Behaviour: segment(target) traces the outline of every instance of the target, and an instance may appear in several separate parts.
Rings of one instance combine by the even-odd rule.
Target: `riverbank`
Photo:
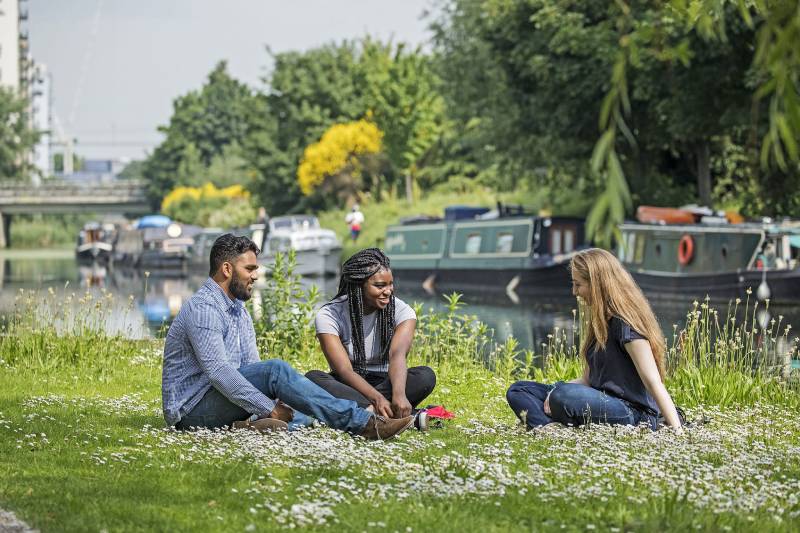
[[[623,531],[788,531],[800,527],[800,396],[796,375],[785,367],[780,327],[758,332],[750,320],[732,325],[719,342],[710,342],[715,313],[699,304],[690,309],[691,320],[670,351],[669,391],[697,423],[679,437],[669,430],[653,433],[645,428],[591,427],[525,432],[517,424],[503,397],[508,384],[521,378],[549,381],[574,378],[581,370],[573,341],[577,331],[558,330],[538,352],[520,352],[512,340],[495,347],[482,324],[460,317],[455,304],[445,313],[429,314],[422,309],[410,364],[429,364],[437,371],[438,385],[429,401],[446,405],[458,418],[428,433],[408,432],[388,443],[367,442],[322,428],[287,434],[260,435],[248,432],[177,433],[165,429],[160,412],[160,341],[128,341],[85,330],[81,335],[56,336],[50,325],[20,317],[0,340],[0,505],[41,531],[134,530],[214,531],[304,529],[330,531],[618,530]],[[262,353],[279,354],[301,371],[325,367],[309,322],[310,306],[284,309],[258,337]],[[752,371],[754,358],[762,363]]]

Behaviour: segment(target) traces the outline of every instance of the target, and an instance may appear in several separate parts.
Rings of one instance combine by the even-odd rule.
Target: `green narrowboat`
[[[745,298],[749,289],[761,300],[768,298],[775,304],[797,304],[800,300],[800,270],[797,265],[800,254],[800,235],[795,224],[752,223],[730,224],[716,217],[705,217],[714,223],[667,224],[630,222],[620,225],[621,237],[617,255],[649,297],[685,301],[689,298],[701,299],[707,296],[720,299]]]
[[[426,291],[504,293],[513,300],[543,297],[570,297],[571,283],[567,265],[575,250],[585,246],[584,219],[572,217],[526,215],[506,209],[499,209],[493,218],[474,218],[474,208],[449,209],[445,211],[445,220],[414,220],[387,228],[385,250],[390,259],[396,280],[405,288],[423,287]]]

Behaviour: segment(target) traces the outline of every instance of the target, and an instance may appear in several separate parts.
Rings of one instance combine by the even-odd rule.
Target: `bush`
[[[207,227],[226,227],[245,226],[255,221],[256,217],[256,209],[252,206],[250,193],[240,185],[234,185],[220,189],[210,182],[200,187],[192,187],[180,186],[171,191],[163,200],[161,209],[163,213],[177,221]]]

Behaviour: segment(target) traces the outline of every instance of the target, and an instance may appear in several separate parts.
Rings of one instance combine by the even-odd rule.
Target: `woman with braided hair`
[[[331,369],[331,373],[315,370],[306,373],[306,377],[336,397],[353,400],[360,406],[385,417],[398,418],[410,415],[414,407],[431,393],[435,385],[436,377],[432,369],[426,366],[408,368],[406,358],[412,344],[416,323],[416,314],[412,308],[394,295],[393,278],[388,257],[378,248],[368,248],[358,252],[344,262],[337,295],[318,311],[315,322],[318,340]]]

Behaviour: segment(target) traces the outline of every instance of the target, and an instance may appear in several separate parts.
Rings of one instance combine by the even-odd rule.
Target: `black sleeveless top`
[[[630,356],[625,349],[625,344],[638,339],[646,338],[635,330],[625,321],[617,317],[611,317],[608,326],[608,336],[605,349],[600,349],[596,343],[587,353],[587,357],[589,369],[589,383],[591,387],[626,401],[636,408],[658,416],[660,413],[654,400],[645,387]]]

